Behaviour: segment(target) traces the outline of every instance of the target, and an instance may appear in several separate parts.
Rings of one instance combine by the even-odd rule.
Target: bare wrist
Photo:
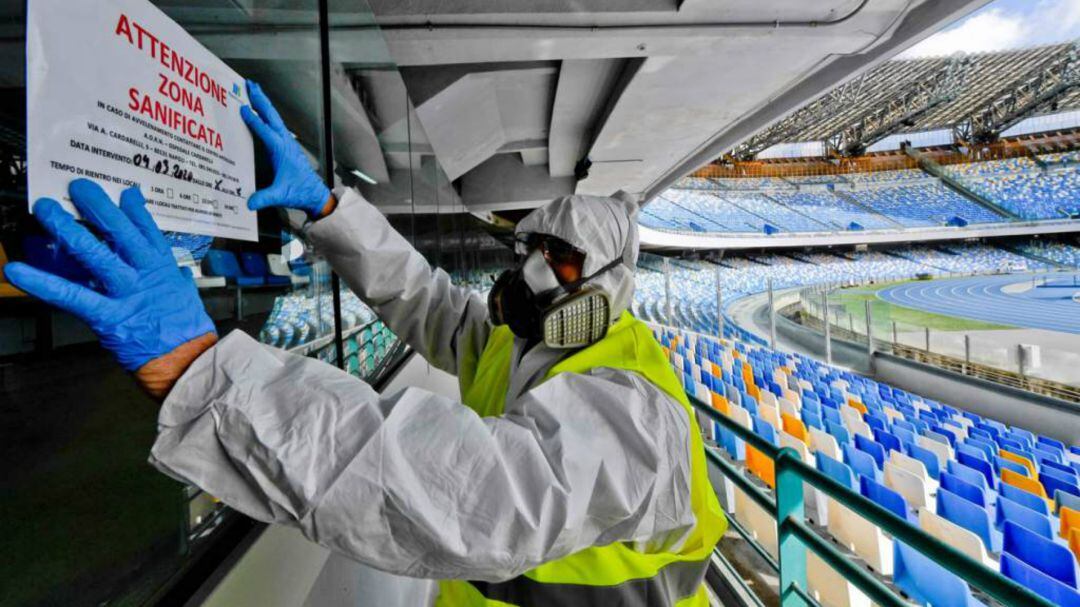
[[[163,402],[175,384],[193,362],[204,352],[217,343],[219,337],[214,333],[208,333],[182,344],[170,352],[146,363],[134,373],[134,377],[139,386],[152,397],[159,402]]]

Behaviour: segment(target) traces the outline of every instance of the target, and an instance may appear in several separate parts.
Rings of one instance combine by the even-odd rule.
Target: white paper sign
[[[152,4],[144,0],[29,0],[27,33],[28,185],[30,204],[40,197],[53,197],[74,213],[67,191],[69,182],[81,176],[97,181],[117,200],[123,188],[140,185],[149,209],[162,229],[246,240],[257,240],[256,214],[246,208],[246,200],[254,190],[253,142],[238,109],[248,101],[243,79]]]

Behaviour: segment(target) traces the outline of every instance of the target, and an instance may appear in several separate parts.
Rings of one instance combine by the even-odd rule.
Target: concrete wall
[[[1080,405],[961,375],[884,353],[877,352],[874,356],[875,379],[963,409],[1060,440],[1072,445],[1080,445]]]

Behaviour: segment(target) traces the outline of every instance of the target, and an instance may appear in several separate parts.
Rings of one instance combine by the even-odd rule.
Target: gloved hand
[[[249,97],[254,109],[246,105],[241,107],[241,116],[250,129],[259,137],[268,150],[275,175],[270,186],[253,194],[248,201],[248,207],[254,211],[268,207],[281,207],[304,210],[312,217],[321,216],[330,199],[330,191],[312,168],[308,159],[259,85],[249,80],[247,84]]]
[[[79,223],[54,200],[43,197],[34,204],[33,213],[46,230],[94,276],[99,286],[97,291],[20,262],[9,263],[3,268],[6,278],[20,289],[72,314],[86,322],[126,370],[133,371],[195,339],[215,334],[215,327],[206,312],[189,269],[177,267],[168,244],[145,207],[145,199],[136,187],[124,191],[118,208],[99,185],[86,179],[77,179],[69,185],[70,196],[82,216],[100,231],[111,246],[105,244]]]

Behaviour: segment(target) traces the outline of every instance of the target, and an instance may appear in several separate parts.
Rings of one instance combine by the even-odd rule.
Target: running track
[[[1020,293],[1003,293],[1001,289],[1013,284],[1031,281],[1031,275],[1023,274],[983,276],[913,282],[886,288],[878,292],[878,298],[893,304],[939,314],[1013,326],[1080,334],[1080,303],[1075,303],[1070,299],[1080,288],[1036,288]],[[1040,284],[1043,276],[1060,281],[1067,279],[1071,284],[1073,273],[1039,274]]]

